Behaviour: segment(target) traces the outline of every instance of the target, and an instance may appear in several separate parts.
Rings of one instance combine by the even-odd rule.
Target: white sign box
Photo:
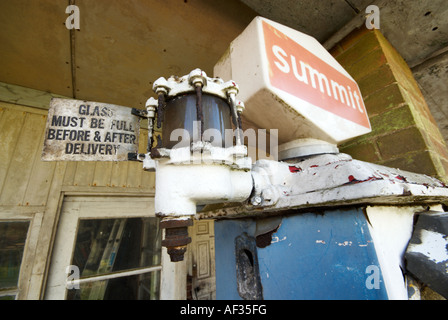
[[[76,100],[53,98],[51,101],[47,121],[42,160],[47,161],[124,161],[128,160],[128,153],[137,153],[140,124],[138,117],[131,114],[131,108],[109,104]]]
[[[238,98],[244,102],[246,107],[243,116],[259,127],[269,129],[278,129],[279,143],[285,143],[299,139],[312,138],[337,144],[371,131],[368,115],[358,85],[346,71],[317,40],[298,31],[264,18],[258,17],[231,43],[229,50],[215,66],[213,75],[228,80],[234,80],[240,87]]]

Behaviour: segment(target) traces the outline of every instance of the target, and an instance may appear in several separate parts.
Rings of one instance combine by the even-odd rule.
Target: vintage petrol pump
[[[188,241],[187,228],[192,219],[215,218],[216,295],[218,299],[408,299],[405,253],[410,256],[419,250],[408,248],[417,215],[444,216],[442,203],[448,200],[448,187],[434,178],[356,160],[338,151],[338,144],[371,131],[368,116],[357,83],[314,38],[258,16],[231,45],[214,70],[215,78],[209,78],[199,69],[181,78],[161,78],[153,84],[159,99],[148,99],[147,114],[153,124],[157,111],[157,126],[163,125],[162,140],[145,155],[138,155],[146,170],[156,170],[156,214],[162,217],[162,226],[166,229],[164,243],[173,261],[182,260]],[[241,114],[244,108],[245,118],[259,128],[278,131],[278,160],[259,160],[252,164],[242,140]],[[434,264],[447,263],[448,257],[442,255]],[[226,130],[234,130],[231,139],[224,139]],[[209,210],[207,204],[226,204]]]
[[[172,261],[182,261],[188,244],[192,240],[188,235],[188,226],[192,225],[192,219],[196,213],[197,207],[212,203],[231,202],[241,202],[248,198],[252,189],[251,160],[247,156],[247,150],[240,139],[241,113],[244,109],[244,104],[235,98],[239,88],[234,81],[225,82],[219,78],[209,78],[201,69],[195,69],[188,75],[182,77],[160,78],[154,84],[154,90],[158,95],[158,101],[152,98],[147,101],[147,115],[150,120],[149,138],[149,154],[139,156],[143,161],[144,170],[156,170],[156,185],[155,208],[156,214],[162,218],[161,227],[165,229],[165,238],[162,243],[167,249]],[[156,147],[152,147],[152,128],[154,124],[156,108],[157,110],[157,127],[160,128],[163,122],[162,136]],[[232,123],[236,130],[232,129]]]

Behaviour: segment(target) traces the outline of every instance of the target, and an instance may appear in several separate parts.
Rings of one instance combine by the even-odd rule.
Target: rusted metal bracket
[[[163,91],[159,91],[161,92],[158,92],[158,99],[157,118],[157,128],[159,129],[161,128],[164,115],[165,107],[166,106],[165,101],[165,94]]]
[[[198,140],[201,141],[203,136],[204,130],[204,118],[202,104],[202,85],[200,84],[196,84],[196,99],[197,115],[197,119],[200,123],[199,133]]]
[[[148,117],[148,113],[147,110],[143,110],[134,108],[131,109],[131,114],[132,114],[139,117],[143,118],[147,118]]]
[[[146,155],[145,154],[137,153],[128,153],[128,161],[139,161],[139,162],[143,161]]]

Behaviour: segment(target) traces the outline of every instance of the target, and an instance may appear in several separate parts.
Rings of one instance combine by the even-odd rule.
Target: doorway
[[[198,300],[216,300],[215,258],[214,220],[195,220],[194,225],[190,227],[189,234],[191,235],[192,241],[189,245],[188,251],[189,253],[188,273],[187,278],[189,282],[187,286],[188,288],[187,299]]]

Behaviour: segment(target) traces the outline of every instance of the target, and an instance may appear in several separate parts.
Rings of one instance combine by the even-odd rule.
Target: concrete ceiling
[[[213,67],[233,39],[238,36],[257,14],[237,0],[216,1],[212,0],[67,0],[0,0],[0,82],[23,86],[79,99],[106,102],[132,107],[143,107],[147,99],[153,95],[151,83],[161,76],[180,75],[188,74],[192,69],[199,67],[212,76]],[[64,23],[69,16],[65,13],[66,7],[73,3],[80,7],[80,31],[69,31]]]
[[[8,83],[79,99],[92,100],[142,108],[148,97],[153,96],[152,82],[161,76],[185,75],[198,66],[212,76],[213,67],[233,39],[238,36],[256,15],[261,15],[311,35],[323,43],[357,16],[364,13],[367,5],[378,2],[370,0],[227,0],[223,1],[207,0],[0,0],[0,82]],[[448,80],[446,50],[448,43],[448,0],[392,0],[380,2],[381,31],[402,55],[413,69],[425,95],[428,103],[442,131],[448,140]],[[64,26],[68,15],[64,11],[70,3],[80,7],[81,31],[70,31]]]
[[[353,18],[362,10],[363,10],[373,1],[369,0],[353,0],[349,1],[341,0],[320,0],[316,1],[302,0],[240,0],[253,9],[259,14],[265,17],[273,20],[310,35],[314,37],[322,43],[329,38]]]
[[[371,4],[377,4],[380,10],[380,30],[401,54],[411,67],[421,63],[434,53],[448,45],[448,2],[444,0],[391,0],[385,1],[363,0],[330,0],[320,1],[298,0],[240,0],[261,15],[313,36],[323,44],[327,40],[359,14],[365,14],[366,7]]]

